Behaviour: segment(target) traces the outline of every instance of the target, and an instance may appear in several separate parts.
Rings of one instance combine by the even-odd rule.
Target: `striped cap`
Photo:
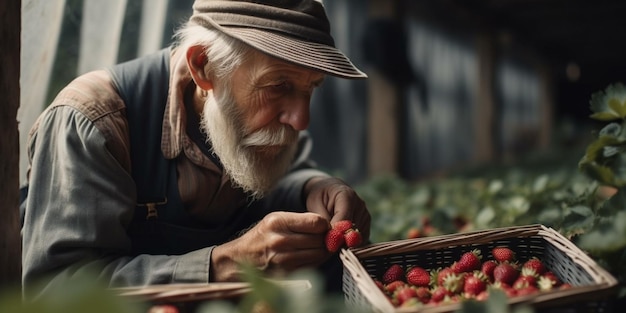
[[[348,79],[368,78],[366,74],[361,71],[339,50],[335,47],[333,38],[330,33],[330,24],[321,1],[316,0],[195,0],[193,7],[193,14],[189,21],[210,28],[214,28],[251,46],[271,56],[305,67],[321,71],[327,74]]]

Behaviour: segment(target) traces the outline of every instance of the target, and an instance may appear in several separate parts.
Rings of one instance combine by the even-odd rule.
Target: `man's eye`
[[[286,82],[281,82],[269,86],[270,91],[275,92],[285,92],[289,91],[290,87],[288,83]]]

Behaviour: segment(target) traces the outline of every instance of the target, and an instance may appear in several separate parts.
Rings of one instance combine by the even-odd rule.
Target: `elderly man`
[[[190,20],[176,34],[176,44],[153,55],[83,75],[64,88],[33,126],[28,146],[30,165],[28,177],[28,195],[23,203],[23,282],[26,298],[43,291],[35,287],[42,279],[50,284],[42,290],[82,272],[95,271],[111,286],[135,286],[170,283],[236,281],[241,263],[247,262],[267,272],[288,272],[305,267],[316,268],[323,272],[336,267],[338,258],[325,249],[324,235],[335,221],[350,219],[368,240],[370,216],[363,202],[349,185],[316,169],[308,156],[312,144],[305,131],[309,124],[310,97],[327,75],[351,79],[366,78],[334,45],[324,8],[320,1],[306,0],[280,1],[195,0]]]

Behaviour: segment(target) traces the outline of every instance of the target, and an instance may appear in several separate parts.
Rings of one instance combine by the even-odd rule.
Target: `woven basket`
[[[505,245],[515,251],[518,260],[523,261],[536,256],[563,281],[571,284],[573,288],[543,292],[528,296],[509,298],[509,304],[526,303],[536,308],[547,308],[561,306],[582,301],[601,301],[610,297],[616,290],[617,280],[571,242],[556,231],[542,225],[529,225],[527,226],[498,228],[478,231],[413,239],[409,239],[378,243],[355,249],[343,249],[340,254],[344,269],[343,280],[343,291],[348,305],[376,312],[451,312],[461,308],[459,303],[413,308],[395,308],[375,284],[373,279],[382,276],[383,272],[393,264],[421,266],[426,269],[433,269],[449,266],[464,253],[476,249],[481,250],[481,255],[489,255],[492,248],[496,246]]]

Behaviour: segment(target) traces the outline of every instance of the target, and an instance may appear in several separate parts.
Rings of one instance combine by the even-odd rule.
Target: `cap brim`
[[[222,26],[222,30],[227,34],[233,37],[237,38],[251,46],[271,56],[309,68],[321,71],[330,75],[351,79],[367,78],[366,74],[358,69],[343,53],[334,47],[318,43],[301,40],[271,32],[253,28],[233,27],[226,27]]]
[[[249,27],[231,26],[219,25],[209,18],[192,17],[192,20],[206,27],[212,27],[234,38],[238,39],[254,48],[271,56],[305,67],[320,71],[333,76],[350,79],[361,79],[369,77],[360,70],[339,50],[329,45],[298,39],[294,37],[267,30]]]

